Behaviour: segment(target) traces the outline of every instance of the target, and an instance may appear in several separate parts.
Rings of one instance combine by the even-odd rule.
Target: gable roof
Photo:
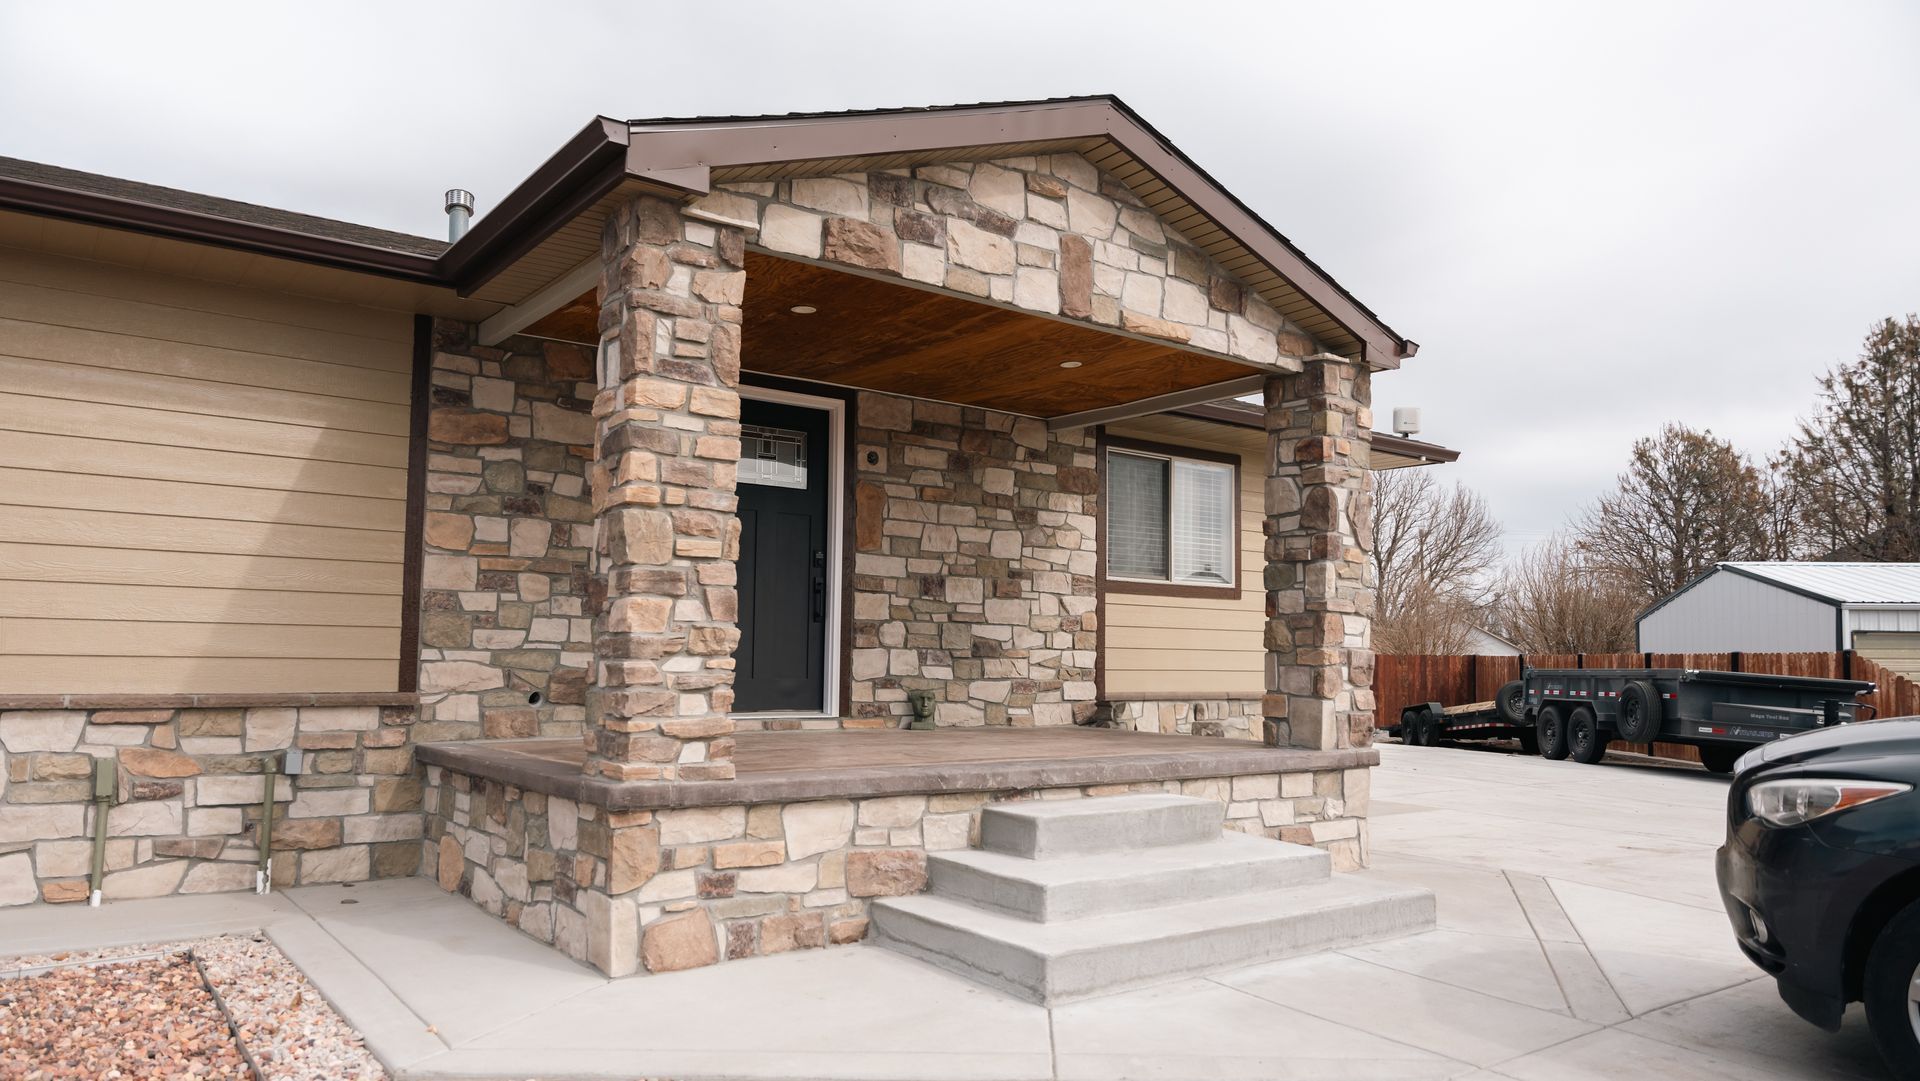
[[[1847,605],[1920,605],[1920,563],[1810,562],[1728,562],[1720,564],[1721,568],[1788,588],[1831,603]]]
[[[1636,623],[1644,620],[1716,574],[1724,572],[1762,582],[1833,606],[1902,605],[1920,606],[1920,563],[1815,562],[1797,561],[1728,561],[1719,563],[1637,614]]]
[[[450,246],[432,240],[171,189],[23,163],[0,173],[0,207],[193,240],[444,286],[484,300],[513,304],[558,281],[599,252],[601,223],[611,210],[642,191],[682,196],[707,192],[715,183],[902,167],[939,161],[1078,152],[1134,191],[1148,206],[1325,347],[1391,369],[1417,350],[1250,208],[1226,190],[1115,96],[1094,96],[1005,103],[775,115],[618,120],[597,116]]]

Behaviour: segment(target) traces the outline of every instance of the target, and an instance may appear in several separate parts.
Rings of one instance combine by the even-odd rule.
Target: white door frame
[[[846,510],[844,466],[846,404],[843,400],[744,384],[737,386],[741,398],[814,409],[828,414],[827,556],[826,581],[826,617],[823,629],[823,683],[821,707],[813,710],[773,710],[732,714],[744,718],[837,718],[840,714],[840,688],[842,604],[842,559]]]

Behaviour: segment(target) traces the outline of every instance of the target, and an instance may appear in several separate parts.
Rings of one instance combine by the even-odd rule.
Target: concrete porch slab
[[[1252,741],[1076,727],[1053,728],[952,728],[926,732],[905,729],[736,733],[734,754],[735,780],[692,783],[616,781],[582,775],[586,751],[577,739],[543,739],[419,744],[415,751],[419,761],[614,810],[630,810],[788,802],[823,798],[1014,790],[1347,769],[1376,764],[1379,752],[1371,748],[1319,751],[1269,747]]]
[[[0,952],[18,953],[161,941],[262,927],[357,1028],[397,1079],[711,1078],[926,1081],[1136,1078],[1253,1081],[1316,1079],[1542,1081],[1654,1077],[1716,1081],[1884,1081],[1857,1008],[1832,1036],[1796,1020],[1757,971],[1718,968],[1708,921],[1685,926],[1702,940],[1695,950],[1648,949],[1621,963],[1635,927],[1686,916],[1692,885],[1663,875],[1672,856],[1642,834],[1616,835],[1579,860],[1555,851],[1555,874],[1529,903],[1565,903],[1537,938],[1512,884],[1542,859],[1523,830],[1501,845],[1428,855],[1422,817],[1464,815],[1494,834],[1487,787],[1436,781],[1490,772],[1473,751],[1389,748],[1374,785],[1405,800],[1401,779],[1418,782],[1426,809],[1380,821],[1381,873],[1437,891],[1445,931],[1045,1009],[999,996],[957,976],[871,946],[795,952],[665,976],[607,980],[419,880],[315,887],[265,897],[237,894],[127,902],[102,907],[36,906],[0,912]],[[1540,961],[1525,952],[1553,945],[1579,951],[1610,995],[1621,978],[1639,1016],[1601,1021],[1547,995]],[[1531,760],[1497,766],[1521,782],[1498,797],[1531,805],[1559,786],[1597,809],[1615,770]],[[1698,825],[1672,824],[1656,832],[1666,842],[1707,844]],[[1696,785],[1678,798],[1718,802],[1725,788]],[[1708,991],[1649,1010],[1672,989]],[[1638,880],[1638,892],[1616,890],[1623,878]]]

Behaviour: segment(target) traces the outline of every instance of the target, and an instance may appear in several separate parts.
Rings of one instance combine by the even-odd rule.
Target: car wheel
[[[1536,734],[1541,756],[1550,760],[1561,760],[1567,757],[1568,751],[1567,730],[1559,707],[1550,705],[1541,707],[1536,717]]]
[[[1495,701],[1497,712],[1502,718],[1511,723],[1519,723],[1525,721],[1526,695],[1524,681],[1516,680],[1504,684],[1497,693]]]
[[[1423,738],[1422,723],[1424,719],[1424,711],[1403,714],[1400,737],[1403,744],[1409,746],[1423,746]]]
[[[1636,743],[1650,743],[1658,736],[1662,723],[1661,700],[1657,690],[1647,681],[1636,681],[1627,683],[1620,696],[1617,724],[1620,739]]]
[[[1702,746],[1698,748],[1703,766],[1710,772],[1717,774],[1727,774],[1731,772],[1736,761],[1743,752],[1740,748],[1734,748],[1711,746]]]
[[[1605,756],[1608,740],[1600,728],[1594,712],[1590,707],[1582,705],[1573,709],[1566,724],[1569,757],[1580,764],[1596,764]]]
[[[1920,1077],[1920,902],[1913,903],[1896,915],[1882,931],[1870,950],[1863,985],[1865,1012],[1873,1037],[1884,1059],[1896,1077]]]

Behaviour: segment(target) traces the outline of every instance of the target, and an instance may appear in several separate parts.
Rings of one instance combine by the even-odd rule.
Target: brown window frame
[[[1099,587],[1108,593],[1235,600],[1242,596],[1241,570],[1242,538],[1240,471],[1244,460],[1236,452],[1171,444],[1107,435],[1098,444],[1100,484],[1102,541],[1099,563]],[[1109,484],[1108,458],[1113,452],[1140,454],[1229,466],[1231,473],[1230,545],[1230,584],[1213,585],[1110,576],[1108,569],[1112,549],[1109,522],[1113,504]],[[1171,557],[1173,499],[1171,480],[1168,489],[1168,524],[1169,562]]]

